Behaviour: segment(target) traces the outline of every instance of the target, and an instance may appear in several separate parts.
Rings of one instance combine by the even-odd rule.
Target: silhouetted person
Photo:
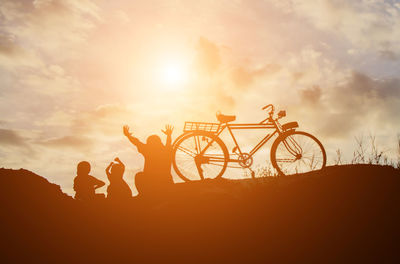
[[[104,197],[104,194],[95,194],[95,190],[105,185],[104,182],[90,175],[91,166],[89,162],[85,161],[81,161],[77,166],[77,175],[74,180],[74,185],[73,187],[76,193],[75,195],[75,199],[87,201],[95,199],[97,197]]]
[[[109,165],[106,169],[106,173],[109,180],[110,184],[107,188],[107,198],[112,200],[115,201],[119,201],[128,199],[132,197],[132,192],[130,188],[126,182],[124,181],[123,177],[125,169],[125,165],[121,162],[119,158],[118,157],[114,159],[116,163],[112,162]]]
[[[172,154],[171,134],[173,130],[173,126],[167,125],[165,130],[161,131],[168,136],[165,145],[161,142],[160,136],[152,135],[148,137],[145,144],[131,134],[128,126],[124,126],[123,131],[125,136],[129,139],[131,143],[135,145],[140,153],[144,156],[145,160],[144,168],[143,172],[140,172],[135,175],[135,184],[139,194],[147,194],[152,193],[153,195],[168,192],[169,188],[173,183],[171,172]]]

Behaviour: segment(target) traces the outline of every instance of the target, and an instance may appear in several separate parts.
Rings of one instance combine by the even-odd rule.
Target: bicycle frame
[[[243,154],[232,131],[232,130],[255,129],[273,129],[274,131],[268,134],[257,144],[254,147],[249,153],[249,157],[251,157],[267,142],[274,136],[282,133],[281,126],[278,121],[271,118],[269,121],[265,120],[260,123],[253,123],[231,124],[227,123],[221,124],[219,129],[215,135],[217,138],[227,128],[233,140],[238,151],[240,156]],[[208,148],[215,141],[213,140],[208,143],[204,149],[200,153],[202,156]],[[223,158],[215,157],[207,157],[209,161],[223,161]],[[229,158],[228,162],[239,162],[243,160]],[[264,121],[268,121],[265,124]]]

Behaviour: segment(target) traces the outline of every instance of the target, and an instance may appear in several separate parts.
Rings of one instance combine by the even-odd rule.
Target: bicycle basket
[[[197,122],[185,122],[184,128],[184,132],[199,131],[205,131],[213,133],[217,133],[219,131],[220,125],[221,124],[215,123]]]

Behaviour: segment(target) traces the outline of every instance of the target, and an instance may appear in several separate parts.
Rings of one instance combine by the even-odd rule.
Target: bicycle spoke
[[[202,153],[201,152],[201,148],[199,140],[199,137],[198,136],[194,136],[195,144],[196,154]]]
[[[186,148],[182,146],[179,146],[178,149],[182,151],[183,152],[184,152],[192,157],[195,157],[196,155],[197,154],[191,151],[191,150]]]

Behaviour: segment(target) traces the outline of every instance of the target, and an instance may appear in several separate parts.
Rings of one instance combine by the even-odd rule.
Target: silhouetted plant
[[[352,164],[366,163],[365,162],[365,153],[364,138],[361,134],[361,136],[355,137],[356,144],[356,148],[353,153],[353,157],[351,163]]]
[[[264,177],[277,176],[277,172],[276,171],[271,164],[268,163],[267,166],[264,166],[256,168],[255,173],[256,177]]]
[[[356,148],[353,152],[353,157],[350,164],[367,164],[382,165],[386,165],[399,168],[400,158],[400,137],[398,137],[397,147],[399,152],[398,157],[397,163],[391,158],[385,155],[386,150],[382,150],[377,144],[375,135],[370,134],[367,142],[362,135],[355,138],[356,144]],[[337,159],[334,160],[337,162]]]
[[[388,158],[385,156],[383,156],[384,151],[379,150],[376,144],[376,140],[375,135],[370,134],[369,136],[370,142],[371,152],[368,158],[368,163],[371,164],[380,164],[382,159],[387,162],[388,162]],[[386,163],[385,165],[387,165]]]
[[[334,159],[334,164],[337,165],[342,165],[342,152],[340,148],[339,147],[336,151],[336,157]]]

